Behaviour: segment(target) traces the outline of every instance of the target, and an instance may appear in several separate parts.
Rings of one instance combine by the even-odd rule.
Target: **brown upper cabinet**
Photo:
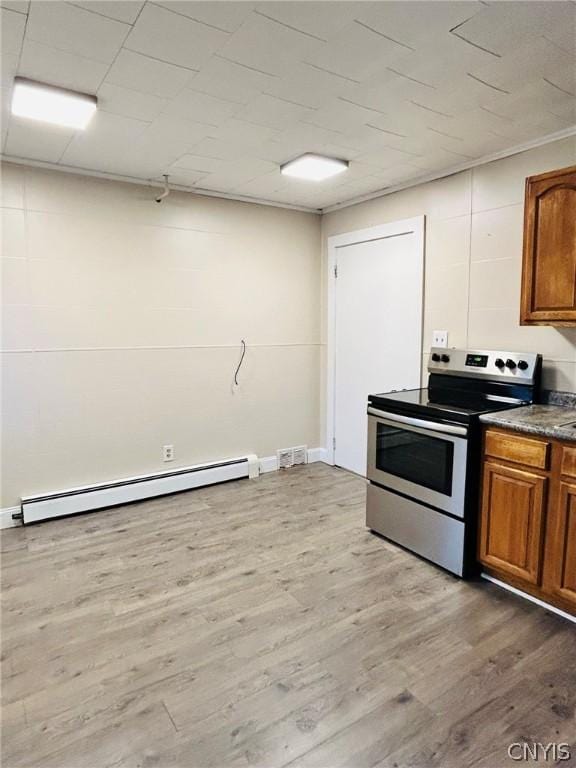
[[[532,325],[576,326],[576,166],[526,178],[523,263],[521,306],[521,325]]]

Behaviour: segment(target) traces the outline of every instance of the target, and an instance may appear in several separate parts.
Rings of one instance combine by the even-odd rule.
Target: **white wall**
[[[488,349],[495,348],[539,352],[544,355],[544,387],[576,392],[576,328],[523,327],[519,325],[523,220],[524,181],[527,176],[576,164],[576,137],[572,137],[433,182],[421,185],[327,214],[322,219],[323,253],[323,304],[326,304],[326,241],[329,236],[422,214],[426,214],[426,239],[423,367],[425,377],[432,330],[449,330],[449,345]],[[325,323],[323,329],[323,345],[326,340]],[[325,345],[322,354],[325,369]]]
[[[450,345],[540,351],[545,356],[545,386],[576,392],[576,330],[518,326],[524,177],[576,163],[576,141],[573,137],[459,174],[335,212],[320,219],[316,215],[176,193],[160,205],[153,202],[153,192],[145,187],[9,165],[3,166],[2,252],[3,336],[3,463],[1,507],[16,505],[20,496],[250,452],[265,456],[291,444],[323,445],[326,271],[318,256],[331,235],[423,214],[427,216],[423,358],[425,367],[432,329],[448,329]],[[232,393],[231,384],[242,336],[249,344],[239,390]],[[177,460],[169,465],[161,462],[161,445],[174,443]]]
[[[320,223],[317,215],[184,194],[173,194],[159,206],[149,188],[4,164],[2,223],[3,365],[3,438],[2,507],[16,505],[20,496],[251,452],[266,457],[281,447],[300,444],[319,445]],[[231,392],[232,375],[239,358],[241,337],[249,344],[238,391]],[[177,461],[163,465],[160,447],[173,443]]]

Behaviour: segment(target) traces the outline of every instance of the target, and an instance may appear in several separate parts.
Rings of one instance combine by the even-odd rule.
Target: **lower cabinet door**
[[[532,585],[538,584],[540,580],[543,543],[543,528],[545,513],[547,479],[527,471],[515,469],[486,461],[484,465],[479,558],[485,565]]]
[[[551,507],[547,524],[546,567],[545,590],[560,598],[566,603],[576,609],[576,484],[569,482],[561,482],[556,503]]]

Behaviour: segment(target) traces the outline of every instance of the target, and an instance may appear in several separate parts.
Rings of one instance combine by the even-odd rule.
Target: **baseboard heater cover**
[[[21,501],[22,523],[27,524],[70,515],[192,489],[235,479],[252,478],[258,475],[258,458],[254,455],[248,455],[243,457],[140,476],[44,494],[23,497]]]

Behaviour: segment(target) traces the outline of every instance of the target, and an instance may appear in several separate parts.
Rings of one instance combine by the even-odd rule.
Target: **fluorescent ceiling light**
[[[281,173],[287,176],[309,180],[318,181],[326,179],[343,172],[348,169],[348,161],[307,153],[281,166]]]
[[[97,104],[96,97],[40,83],[16,76],[12,102],[12,113],[17,116],[45,122],[76,129],[84,129],[96,110]]]

